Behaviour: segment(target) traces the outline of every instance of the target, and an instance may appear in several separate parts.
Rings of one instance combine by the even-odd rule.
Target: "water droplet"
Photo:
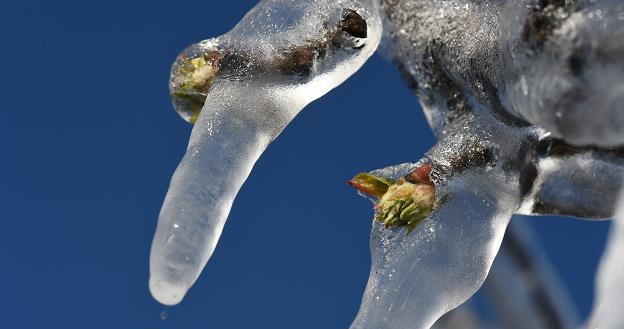
[[[161,311],[160,316],[161,320],[166,320],[168,317],[168,309],[166,308]]]

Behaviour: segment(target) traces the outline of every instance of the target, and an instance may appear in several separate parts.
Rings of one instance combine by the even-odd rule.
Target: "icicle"
[[[150,257],[150,289],[153,296],[164,305],[178,304],[196,280],[214,250],[235,197],[257,160],[269,144],[306,105],[331,90],[357,71],[376,49],[381,37],[381,22],[374,7],[367,1],[349,1],[313,0],[305,1],[265,0],[248,13],[236,27],[226,35],[191,46],[180,55],[172,69],[171,92],[176,109],[188,121],[197,122],[193,130],[187,151],[173,177],[161,211]]]

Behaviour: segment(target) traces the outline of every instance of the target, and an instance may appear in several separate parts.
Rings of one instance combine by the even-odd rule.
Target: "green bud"
[[[214,43],[204,42],[192,46],[183,51],[178,57],[172,67],[169,87],[174,107],[180,116],[190,123],[195,123],[206,99],[208,93],[220,71],[220,62],[222,55]]]
[[[349,184],[364,194],[375,197],[380,199],[375,206],[376,213],[375,220],[384,223],[386,228],[394,226],[402,227],[406,227],[409,233],[415,229],[420,222],[424,219],[432,212],[435,201],[435,188],[428,178],[431,171],[431,165],[425,165],[415,169],[416,174],[407,175],[407,178],[400,178],[396,182],[382,177],[376,176],[366,173],[360,173],[350,180]]]
[[[395,184],[391,185],[375,207],[377,213],[375,217],[378,222],[383,222],[386,227],[396,226],[403,227],[407,227],[408,233],[414,230],[419,223],[431,213],[435,200],[435,188],[431,185],[411,183],[400,179]]]

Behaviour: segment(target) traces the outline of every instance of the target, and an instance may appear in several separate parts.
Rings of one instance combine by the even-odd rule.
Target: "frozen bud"
[[[413,183],[418,183],[430,185],[433,185],[430,178],[430,175],[432,171],[432,167],[429,163],[418,167],[413,171],[405,177],[406,180]]]
[[[191,46],[184,50],[177,58],[172,67],[169,86],[173,104],[178,114],[188,122],[193,123],[196,121],[206,99],[208,91],[212,85],[220,69],[219,63],[222,57],[220,51],[218,50],[216,41],[207,40]]]
[[[359,174],[349,181],[349,184],[361,192],[369,196],[380,198],[375,207],[376,213],[375,220],[384,223],[386,227],[396,226],[408,228],[408,232],[413,231],[418,224],[431,213],[435,200],[435,188],[428,179],[424,179],[431,170],[431,166],[423,166],[424,170],[418,170],[407,176],[419,176],[422,181],[427,183],[411,182],[403,178],[393,182],[385,178],[379,177],[365,173]]]
[[[227,37],[204,40],[185,49],[176,59],[172,67],[169,86],[174,107],[180,116],[188,122],[195,123],[202,109],[210,90],[219,79],[248,82],[262,76],[280,80],[284,83],[304,83],[318,73],[314,68],[322,60],[326,60],[340,50],[359,51],[365,46],[368,33],[367,21],[357,11],[350,9],[343,9],[341,20],[331,26],[327,24],[325,32],[315,38],[306,39],[275,49],[275,52],[267,53],[248,44],[234,42]]]
[[[431,213],[435,199],[435,190],[433,186],[424,184],[414,184],[400,178],[395,184],[391,185],[375,207],[377,211],[375,218],[377,221],[382,222],[388,227],[392,226],[407,227],[408,233],[414,230],[419,223]]]

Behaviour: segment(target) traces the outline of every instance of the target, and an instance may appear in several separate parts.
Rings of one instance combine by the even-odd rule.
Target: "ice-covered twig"
[[[150,289],[154,297],[163,304],[172,305],[179,303],[197,278],[214,250],[235,197],[259,157],[268,145],[305,106],[341,83],[360,68],[375,50],[381,38],[381,21],[372,3],[365,0],[312,0],[306,1],[264,0],[248,13],[234,29],[218,38],[202,42],[187,49],[178,59],[172,70],[171,90],[176,108],[188,121],[197,121],[192,133],[187,151],[173,177],[160,214],[150,256]]]
[[[402,227],[387,228],[382,224],[374,223],[371,238],[372,265],[369,279],[360,310],[351,329],[386,328],[429,328],[442,315],[467,300],[480,286],[485,279],[499,247],[512,212],[509,205],[517,201],[517,197],[498,181],[481,177],[473,171],[469,170],[449,180],[447,185],[437,189],[439,198],[435,211],[409,234]]]
[[[607,218],[613,214],[618,193],[621,188],[624,164],[620,146],[624,145],[624,62],[623,31],[624,3],[612,0],[582,1],[567,0],[487,1],[455,0],[436,1],[414,0],[380,0],[385,17],[386,50],[418,97],[432,128],[441,141],[428,156],[440,164],[437,172],[444,180],[459,175],[467,167],[483,167],[484,180],[505,175],[509,180],[509,186],[521,195],[521,207],[513,210],[525,214],[558,214],[590,219]]]
[[[385,29],[388,52],[419,97],[432,126],[439,136],[456,115],[471,108],[474,101],[489,105],[489,110],[510,125],[531,125],[540,127],[571,144],[610,147],[624,145],[624,55],[624,26],[621,19],[624,14],[624,4],[618,0],[601,0],[591,1],[569,0],[478,1],[468,0],[380,0],[386,19]]]
[[[197,278],[214,249],[234,198],[261,153],[303,107],[341,83],[358,69],[376,48],[382,32],[379,13],[383,13],[388,52],[420,99],[428,119],[439,141],[428,153],[424,162],[432,165],[431,186],[418,187],[415,183],[383,191],[376,218],[385,224],[374,223],[371,244],[373,267],[363,302],[352,328],[427,328],[446,312],[465,301],[484,281],[512,213],[568,215],[594,219],[611,215],[622,180],[622,154],[616,147],[624,145],[624,87],[623,34],[624,4],[615,0],[576,1],[572,0],[481,1],[465,0],[379,0],[379,7],[371,0],[263,0],[227,35],[199,43],[186,50],[173,65],[171,87],[175,107],[187,121],[196,122],[187,151],[173,178],[161,212],[150,261],[150,285],[153,295],[164,304],[177,304]],[[393,180],[419,166],[405,165],[378,172]],[[611,269],[600,282],[612,280]],[[375,182],[366,187],[377,193]],[[430,196],[434,190],[436,198],[432,206]]]
[[[373,225],[371,241],[372,266],[368,283],[359,313],[352,326],[353,329],[387,328],[428,328],[441,316],[467,300],[483,283],[499,247],[509,219],[519,204],[521,180],[524,157],[519,156],[536,137],[535,130],[520,128],[510,128],[500,123],[495,116],[476,106],[476,112],[465,112],[456,118],[455,125],[449,126],[443,137],[427,154],[425,159],[414,165],[401,165],[371,172],[393,180],[414,173],[425,164],[431,165],[430,180],[435,186],[436,200],[433,207],[434,211],[410,233],[404,228],[390,229],[378,224]]]

